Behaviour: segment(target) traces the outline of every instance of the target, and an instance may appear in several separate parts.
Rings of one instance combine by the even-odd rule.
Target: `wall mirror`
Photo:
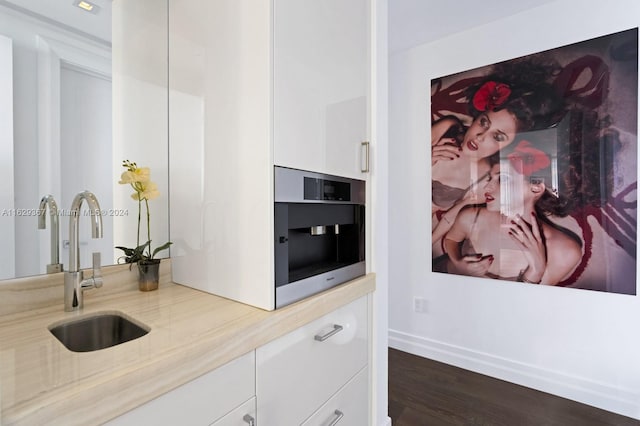
[[[102,239],[91,239],[85,203],[80,216],[80,259],[82,268],[91,267],[91,252],[101,252],[103,265],[115,264],[123,253],[114,246],[134,247],[137,239],[138,203],[131,198],[132,188],[118,183],[126,159],[151,168],[151,180],[158,185],[160,196],[150,201],[152,246],[158,246],[169,240],[168,229],[167,2],[155,0],[0,0],[0,121],[0,180],[3,186],[0,196],[0,233],[3,237],[0,253],[0,280],[46,273],[51,260],[51,219],[47,210],[45,230],[39,230],[37,213],[42,196],[53,195],[59,210],[59,261],[66,271],[69,255],[69,210],[74,196],[85,189],[93,192],[99,200],[103,218],[104,235]],[[143,234],[139,239],[146,241],[146,221],[143,213]],[[156,257],[168,257],[167,250]]]

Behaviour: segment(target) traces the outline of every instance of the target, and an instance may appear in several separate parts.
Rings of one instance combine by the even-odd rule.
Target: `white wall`
[[[112,174],[112,163],[103,159],[112,157],[112,85],[110,79],[85,68],[63,65],[60,70],[60,196],[57,200],[59,208],[64,209],[71,205],[75,195],[86,189],[94,193],[101,204],[101,209],[110,208],[114,190],[114,178],[109,178]],[[113,263],[114,238],[113,231],[114,214],[103,214],[103,238],[93,240],[90,227],[82,220],[79,231],[80,267],[92,267],[92,253],[101,252],[101,261],[106,264]],[[69,239],[69,223],[65,215],[60,218],[60,237],[63,241]],[[60,263],[66,263],[69,258],[69,246],[64,243],[60,255]],[[41,242],[41,249],[46,247],[45,254],[51,249]]]
[[[167,1],[143,0],[138,1],[116,0],[112,4],[112,45],[113,98],[112,102],[113,130],[113,158],[104,160],[113,164],[114,184],[123,171],[122,160],[129,160],[141,167],[149,167],[151,171],[151,180],[157,184],[160,196],[150,201],[152,250],[169,241],[168,134],[168,92]],[[114,244],[119,246],[136,247],[138,204],[131,197],[133,190],[127,185],[117,185],[113,192],[113,206],[115,210],[128,212],[122,219],[113,221]],[[145,210],[143,205],[140,238],[141,244],[147,241]],[[157,258],[164,258],[169,256],[169,250],[157,253]],[[122,251],[114,249],[115,258],[122,256]]]
[[[50,259],[50,232],[37,230],[37,219],[33,214],[42,196],[48,194],[54,195],[61,209],[70,207],[60,204],[59,160],[59,78],[51,85],[52,79],[59,76],[60,60],[58,46],[66,52],[73,51],[77,55],[87,52],[103,57],[110,54],[107,46],[88,40],[79,40],[76,34],[0,5],[0,33],[12,40],[13,77],[13,155],[2,159],[13,162],[15,173],[12,183],[2,179],[4,185],[13,184],[13,206],[1,206],[27,211],[27,215],[0,217],[0,226],[6,226],[8,220],[13,221],[15,226],[15,244],[4,244],[5,250],[10,250],[15,257],[15,268],[0,269],[0,279],[27,276],[45,272]],[[49,58],[48,67],[41,61],[45,57]],[[52,49],[47,42],[56,44],[56,49]],[[67,259],[61,258],[61,263],[67,263]],[[85,62],[74,62],[81,66]]]
[[[388,0],[372,0],[371,5],[372,19],[372,68],[371,123],[372,151],[371,186],[373,190],[372,199],[373,207],[371,217],[373,240],[371,244],[373,248],[371,269],[376,273],[376,290],[374,294],[373,345],[373,385],[374,425],[392,425],[388,413],[388,330],[389,256],[389,152],[388,129],[388,25]]]
[[[0,36],[0,91],[3,95],[0,101],[0,180],[5,186],[0,195],[0,233],[3,237],[3,243],[0,247],[0,278],[15,276],[15,254],[13,249],[15,242],[15,219],[11,214],[14,208],[14,171],[13,154],[14,150],[13,141],[13,72],[12,41],[9,37]]]
[[[635,27],[640,22],[640,2],[629,0],[604,3],[598,0],[557,0],[534,9],[397,54],[390,59],[389,204],[389,341],[393,347],[640,419],[640,337],[637,328],[640,323],[640,298],[633,296],[469,278],[431,272],[430,223],[429,202],[431,195],[428,145],[430,80],[437,77]],[[427,298],[427,313],[413,313],[414,296]]]
[[[13,93],[14,97],[13,108],[13,165],[29,164],[37,166],[37,108],[32,107],[37,104],[37,54],[33,26],[26,22],[16,21],[15,16],[0,8],[0,26],[2,35],[12,39],[13,47]],[[13,203],[9,208],[24,209],[37,208],[41,195],[38,186],[38,170],[31,173],[23,174],[14,182],[15,188]],[[38,253],[39,235],[37,231],[37,222],[35,218],[20,217],[13,220],[15,227],[15,235],[20,236],[15,242],[15,253]],[[18,256],[10,274],[3,270],[0,274],[1,278],[10,278],[16,275],[21,276],[37,273],[39,269],[33,270],[34,266],[45,265],[39,258],[30,256]],[[4,223],[8,217],[0,217],[0,223]],[[8,250],[14,251],[14,244],[8,246]]]

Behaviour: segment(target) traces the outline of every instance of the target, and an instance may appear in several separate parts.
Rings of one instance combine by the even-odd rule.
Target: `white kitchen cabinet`
[[[367,175],[360,172],[361,142],[367,131],[368,89],[368,46],[369,0],[329,1],[291,0],[171,0],[169,6],[169,63],[170,211],[172,274],[175,282],[268,310],[275,309],[274,266],[274,164],[365,179]]]
[[[169,13],[169,124],[171,169],[170,196],[170,223],[173,243],[171,251],[173,281],[182,284],[265,309],[275,309],[273,250],[273,211],[272,104],[271,5],[269,0],[170,0]]]
[[[211,426],[257,426],[256,419],[256,399],[254,396],[239,407],[212,424]]]
[[[369,380],[368,375],[368,369],[364,368],[306,421],[303,424],[303,426],[322,426],[331,425],[368,426],[370,425],[368,409],[368,384]]]
[[[158,397],[106,423],[111,426],[122,425],[192,425],[197,426],[213,424],[218,425],[244,425],[234,420],[239,416],[239,411],[247,410],[240,418],[241,422],[245,413],[255,417],[255,352],[252,351],[192,381]]]
[[[359,179],[366,178],[361,170],[363,153],[361,143],[368,140],[369,44],[369,9],[368,0],[273,0],[274,18],[273,57],[274,79],[273,99],[274,111],[274,161],[276,165]]]
[[[362,370],[367,369],[369,353],[369,318],[367,297],[365,296],[261,347],[256,350],[256,394],[258,402],[258,415],[259,423],[265,425],[299,425],[311,416],[336,394],[348,382]],[[342,402],[357,413],[368,413],[368,386],[364,386],[364,397]]]
[[[262,425],[328,425],[339,416],[342,420],[339,424],[368,426],[370,417],[370,383],[371,295],[366,295],[272,341],[200,377],[134,409],[108,422],[109,426],[126,425],[198,425],[233,426]]]

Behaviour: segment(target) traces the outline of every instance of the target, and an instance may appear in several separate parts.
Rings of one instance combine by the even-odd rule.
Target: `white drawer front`
[[[255,359],[254,352],[250,352],[151,401],[124,414],[108,423],[110,425],[143,425],[147,424],[160,425],[207,425],[220,418],[255,395]]]
[[[367,297],[365,296],[257,349],[256,354],[256,391],[260,424],[265,425],[299,425],[313,413],[360,370],[368,363],[368,326]]]
[[[211,426],[257,426],[256,417],[256,398],[254,397],[244,403],[239,407],[212,424]],[[253,420],[253,425],[250,424]]]
[[[346,385],[304,423],[303,426],[369,426],[368,383],[368,368],[364,368]]]

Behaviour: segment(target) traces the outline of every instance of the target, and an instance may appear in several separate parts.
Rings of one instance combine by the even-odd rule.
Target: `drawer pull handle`
[[[255,426],[255,420],[251,415],[247,414],[243,417],[243,421],[249,425],[250,426]]]
[[[342,330],[343,330],[343,326],[336,324],[333,325],[333,330],[332,330],[324,335],[315,335],[314,338],[317,341],[323,342],[329,338]]]
[[[361,171],[362,173],[366,173],[370,172],[370,142],[366,141],[362,142],[361,143],[361,150],[364,149],[364,155],[363,153],[364,161],[364,166],[362,163],[362,157],[361,160]]]
[[[328,426],[334,426],[344,417],[344,413],[336,409],[334,412],[334,414],[336,417],[330,422]]]

